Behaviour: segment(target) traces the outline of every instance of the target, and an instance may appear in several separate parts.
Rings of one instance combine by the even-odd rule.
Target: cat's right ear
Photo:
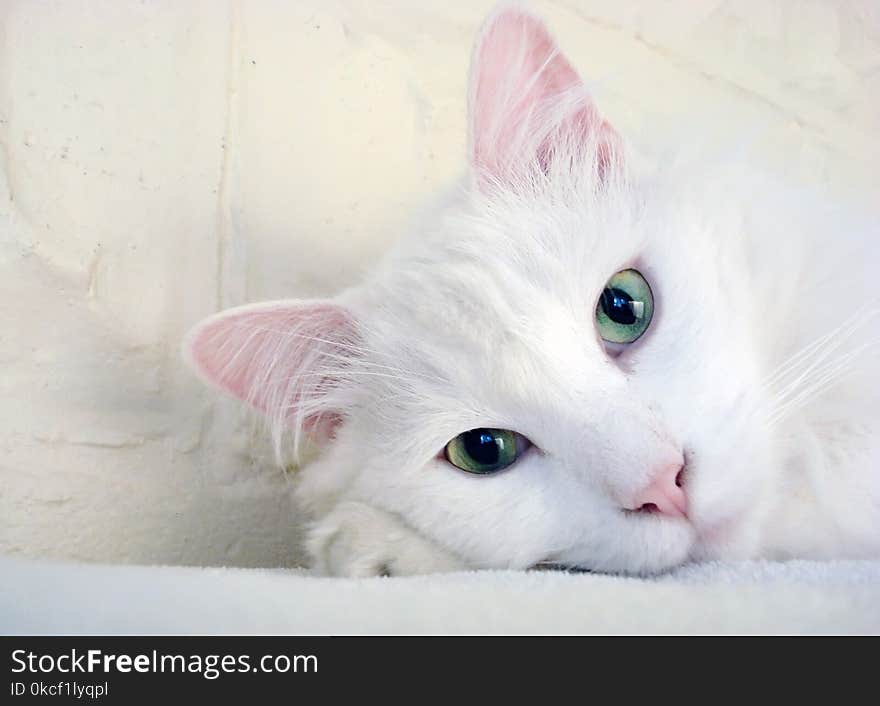
[[[205,382],[251,405],[265,414],[274,430],[297,427],[314,437],[331,437],[343,410],[333,409],[330,399],[358,349],[355,319],[348,310],[335,302],[322,300],[310,301],[288,300],[248,305],[223,311],[199,323],[186,337],[183,348],[184,358]]]
[[[531,171],[549,172],[554,166],[565,169],[587,164],[601,180],[620,159],[620,141],[613,129],[600,116],[580,76],[559,49],[543,22],[514,4],[503,8],[486,20],[473,51],[469,93],[469,147],[471,163],[478,185],[498,183],[508,186],[514,185]]]

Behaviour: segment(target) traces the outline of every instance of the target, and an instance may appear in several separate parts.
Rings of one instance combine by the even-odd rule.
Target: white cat
[[[538,19],[514,6],[490,16],[475,46],[470,86],[470,161],[467,185],[387,256],[367,281],[329,301],[273,301],[225,311],[197,325],[186,341],[187,358],[203,379],[263,411],[279,451],[318,444],[321,454],[299,471],[295,497],[315,521],[306,542],[319,571],[341,575],[406,574],[466,568],[556,566],[642,574],[705,558],[880,556],[880,372],[876,359],[880,238],[873,220],[851,216],[748,171],[743,164],[662,165],[649,175],[633,176],[619,136],[600,117],[579,77]]]

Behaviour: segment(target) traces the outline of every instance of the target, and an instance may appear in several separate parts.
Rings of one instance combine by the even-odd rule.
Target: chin
[[[587,571],[634,576],[648,576],[663,573],[690,561],[697,543],[696,533],[691,525],[683,520],[672,520],[657,518],[641,518],[637,526],[631,528],[625,542],[616,541],[614,547],[600,548],[595,545],[573,549],[558,556],[552,563],[556,565]]]

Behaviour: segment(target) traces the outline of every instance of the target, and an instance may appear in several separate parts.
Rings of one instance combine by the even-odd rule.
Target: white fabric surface
[[[692,566],[653,580],[554,572],[477,572],[406,578],[340,579],[314,577],[301,570],[160,568],[81,565],[0,558],[0,634],[598,634],[880,634],[880,562],[813,562],[714,564]]]

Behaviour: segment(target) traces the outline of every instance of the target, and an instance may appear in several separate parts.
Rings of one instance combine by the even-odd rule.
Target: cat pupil
[[[601,304],[604,312],[613,322],[623,325],[632,325],[636,323],[637,319],[632,305],[633,299],[623,290],[616,288],[606,288],[603,292],[601,298]]]
[[[480,464],[487,465],[493,465],[498,463],[503,445],[503,440],[494,436],[491,432],[485,429],[475,429],[464,434],[464,447],[468,455],[475,461]]]

